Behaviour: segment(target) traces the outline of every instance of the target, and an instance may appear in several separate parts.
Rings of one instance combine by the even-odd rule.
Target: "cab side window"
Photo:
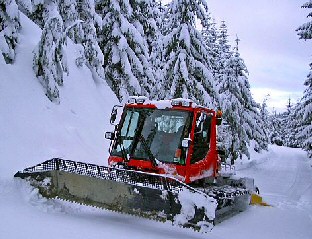
[[[197,115],[196,121],[196,125],[194,139],[194,149],[193,154],[191,159],[191,163],[195,163],[205,158],[205,157],[208,152],[210,144],[211,123],[211,116],[202,112]]]

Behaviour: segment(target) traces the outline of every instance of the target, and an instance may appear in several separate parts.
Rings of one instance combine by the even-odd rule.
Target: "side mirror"
[[[114,140],[115,136],[113,132],[106,132],[105,134],[105,138],[110,140]]]
[[[189,138],[185,138],[183,139],[181,144],[183,148],[189,148],[190,142],[191,140]]]
[[[118,108],[122,108],[123,107],[119,105],[115,105],[112,110],[110,120],[110,124],[112,125],[116,125],[114,124],[117,117],[118,112]]]
[[[203,132],[204,123],[206,119],[206,115],[204,113],[200,112],[199,112],[196,117],[197,118],[196,123],[196,125],[195,134],[199,134]]]

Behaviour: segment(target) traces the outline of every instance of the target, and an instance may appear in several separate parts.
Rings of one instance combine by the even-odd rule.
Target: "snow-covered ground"
[[[11,176],[17,165],[20,169],[29,165],[55,156],[73,159],[77,161],[89,161],[102,164],[106,162],[107,155],[108,141],[104,139],[105,130],[113,130],[108,123],[112,106],[118,103],[117,99],[105,82],[95,84],[87,67],[77,68],[75,62],[78,52],[77,47],[69,39],[66,50],[69,68],[69,76],[64,75],[64,86],[60,88],[60,105],[52,104],[45,95],[43,90],[32,69],[32,52],[40,38],[40,29],[21,13],[22,27],[20,44],[17,50],[17,56],[15,65],[6,65],[0,56],[0,130],[1,140],[0,149],[1,155],[0,168],[1,172],[0,178]]]
[[[191,230],[171,226],[171,223],[160,223],[140,218],[110,212],[57,200],[45,200],[36,191],[20,180],[12,178],[15,172],[54,157],[62,157],[66,159],[95,163],[105,165],[107,157],[108,141],[104,139],[104,131],[112,129],[108,122],[111,109],[114,104],[119,102],[105,83],[100,84],[93,81],[87,68],[77,68],[74,63],[77,50],[74,44],[68,41],[67,52],[70,75],[64,79],[65,85],[60,89],[61,105],[52,104],[45,96],[32,70],[32,51],[39,40],[40,30],[22,14],[22,35],[21,44],[18,49],[16,64],[12,66],[6,65],[0,56],[0,239],[23,238],[29,239],[43,238],[47,239],[63,238],[80,239],[93,238],[152,238],[212,238],[216,239],[237,238],[243,239],[258,238],[312,239],[312,170],[311,163],[302,150],[271,146],[269,151],[262,154],[252,154],[252,161],[237,162],[237,174],[254,178],[266,202],[273,207],[252,206],[246,211],[215,226],[211,233],[204,234],[196,233]]]
[[[38,195],[38,192],[20,180],[9,178],[0,180],[0,209],[1,213],[0,224],[0,238],[47,238],[70,238],[74,239],[97,238],[168,238],[212,238],[216,239],[236,238],[241,239],[254,238],[309,239],[312,235],[312,169],[304,152],[298,149],[272,146],[269,152],[259,156],[250,163],[245,164],[237,173],[242,176],[250,176],[254,177],[265,201],[273,206],[271,207],[251,206],[245,211],[215,226],[211,233],[201,234],[192,230],[175,227],[168,223],[162,223],[93,208],[56,200],[47,200]]]
[[[246,161],[241,165],[238,161],[237,170],[237,175],[242,176],[253,177],[265,202],[273,206],[267,207],[252,206],[246,211],[216,226],[211,234],[215,235],[218,238],[279,238],[312,238],[312,172],[311,161],[307,159],[306,153],[299,149],[294,149],[276,146],[270,146],[269,151],[261,155],[253,155],[251,163]]]

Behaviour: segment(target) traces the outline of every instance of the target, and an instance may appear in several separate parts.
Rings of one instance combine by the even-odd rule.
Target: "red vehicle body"
[[[115,131],[110,149],[110,156],[108,160],[110,166],[121,165],[131,169],[149,172],[154,172],[158,174],[169,174],[188,184],[196,181],[217,178],[220,164],[217,149],[217,125],[220,121],[221,115],[210,109],[200,106],[189,100],[181,99],[176,99],[164,101],[148,101],[144,98],[137,97],[125,105],[120,121],[116,126]],[[156,132],[151,140],[147,140],[150,135],[145,133],[149,119],[157,125],[152,127]],[[150,152],[151,158],[148,153],[139,155],[135,153],[140,144],[146,152]],[[175,141],[173,150],[167,149],[162,155],[158,152]],[[178,133],[178,127],[183,128],[181,135]],[[131,125],[133,121],[137,121],[137,123]],[[127,142],[130,138],[131,142]]]

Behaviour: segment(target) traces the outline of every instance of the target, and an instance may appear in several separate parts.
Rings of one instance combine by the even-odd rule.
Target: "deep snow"
[[[77,68],[75,64],[75,60],[78,54],[78,48],[68,39],[67,51],[69,70],[69,76],[64,76],[64,86],[60,88],[61,105],[56,105],[48,100],[32,69],[32,52],[40,37],[40,31],[37,26],[21,14],[22,26],[20,45],[17,50],[17,56],[15,65],[6,65],[0,56],[0,64],[1,73],[0,88],[0,106],[1,162],[1,177],[10,177],[17,166],[22,168],[29,165],[55,156],[73,159],[77,161],[87,161],[104,164],[106,161],[109,142],[103,138],[105,131],[112,129],[108,123],[112,106],[118,102],[115,96],[105,82],[95,84],[87,67]]]
[[[84,67],[79,69],[74,64],[77,49],[73,43],[68,41],[67,52],[70,75],[64,78],[65,86],[60,88],[61,105],[54,105],[45,97],[43,91],[32,70],[32,51],[39,40],[40,30],[22,14],[21,43],[17,51],[16,65],[6,65],[1,57],[0,58],[0,171],[0,239],[5,238],[46,238],[70,238],[74,239],[99,238],[205,238],[223,239],[228,238],[266,238],[305,239],[312,238],[312,169],[305,153],[299,149],[271,146],[269,151],[262,154],[252,154],[252,160],[238,161],[236,167],[238,176],[249,176],[254,178],[266,202],[273,207],[252,206],[246,211],[215,226],[211,233],[203,234],[197,233],[190,230],[171,226],[170,223],[161,223],[56,200],[46,200],[24,182],[12,178],[15,172],[54,157],[61,157],[72,160],[96,163],[106,165],[108,141],[104,139],[104,132],[113,128],[108,124],[111,107],[119,102],[105,83],[100,84],[94,82],[88,69]]]

